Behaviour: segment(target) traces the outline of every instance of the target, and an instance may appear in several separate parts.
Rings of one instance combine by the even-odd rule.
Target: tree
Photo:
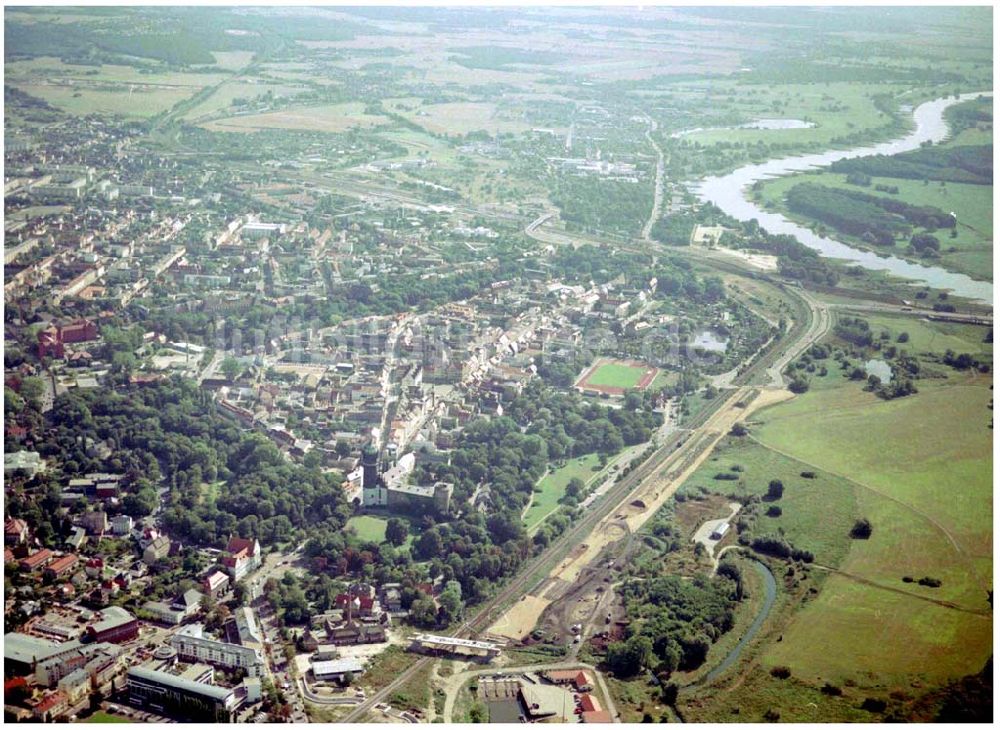
[[[351,454],[351,448],[347,441],[343,439],[339,439],[336,443],[334,449],[338,456],[342,458],[345,458]]]
[[[632,677],[651,663],[653,656],[653,642],[648,636],[635,635],[623,642],[617,642],[609,645],[607,652],[607,663],[616,676],[623,677]]]
[[[873,530],[871,523],[867,518],[862,518],[857,520],[851,530],[850,535],[853,539],[869,539]]]
[[[243,366],[233,357],[226,357],[220,365],[220,369],[225,376],[227,380],[234,381],[243,371]]]
[[[404,544],[408,536],[408,527],[405,521],[397,517],[393,517],[388,520],[386,528],[385,537],[390,544],[398,547]]]
[[[784,487],[782,481],[777,479],[769,481],[767,497],[772,500],[779,500],[783,495]]]
[[[585,486],[584,482],[577,477],[573,477],[568,483],[566,487],[566,495],[574,498],[580,495]]]
[[[410,607],[410,618],[413,623],[418,626],[427,628],[436,626],[437,620],[437,610],[433,600],[427,596],[423,596],[414,600]]]

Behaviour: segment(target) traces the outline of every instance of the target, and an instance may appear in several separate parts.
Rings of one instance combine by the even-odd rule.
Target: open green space
[[[919,380],[919,394],[886,402],[852,386],[810,392],[759,414],[760,423],[752,431],[762,444],[823,471],[848,477],[856,484],[857,513],[872,522],[873,532],[868,540],[853,540],[837,574],[830,576],[817,597],[796,614],[783,632],[783,641],[770,646],[761,659],[765,666],[791,666],[793,674],[837,683],[850,680],[864,686],[877,676],[880,683],[918,679],[933,684],[978,671],[990,654],[992,628],[987,597],[992,575],[992,439],[988,424],[989,379],[982,376],[938,382]],[[938,588],[903,582],[903,577],[939,579]]]
[[[825,145],[839,137],[882,126],[889,122],[889,118],[876,107],[871,95],[888,92],[883,85],[847,83],[762,85],[728,84],[723,82],[712,85],[718,108],[727,109],[751,119],[793,119],[814,123],[814,127],[799,129],[724,129],[708,130],[685,136],[686,140],[709,145],[721,142],[746,144],[775,143],[798,145]]]
[[[993,186],[945,182],[931,182],[925,185],[922,181],[883,177],[873,177],[871,187],[860,187],[847,182],[847,174],[827,172],[818,172],[786,176],[765,182],[760,188],[759,197],[768,207],[777,208],[788,217],[808,225],[814,221],[788,211],[785,196],[790,188],[800,183],[816,183],[829,187],[861,192],[890,198],[919,206],[932,206],[957,215],[958,222],[955,239],[945,229],[935,233],[941,244],[940,263],[947,268],[973,275],[979,278],[992,278],[993,204]],[[899,255],[904,253],[906,242],[899,242],[893,247],[870,247],[852,237],[848,237],[853,244]],[[886,194],[876,190],[877,184],[898,188],[898,195]]]
[[[765,515],[767,504],[757,519],[752,534],[758,535],[783,533],[794,547],[811,551],[821,564],[838,566],[847,553],[850,543],[849,532],[857,517],[856,488],[849,480],[824,472],[816,472],[815,478],[801,477],[803,471],[815,470],[802,462],[792,459],[747,438],[725,437],[716,450],[682,486],[681,493],[695,496],[701,487],[739,497],[767,495],[770,480],[779,479],[784,485],[784,496],[772,503],[782,509],[781,516],[773,517]],[[732,474],[738,476],[738,480],[715,479],[717,474]],[[732,471],[737,465],[742,471]]]
[[[385,541],[385,536],[387,520],[382,518],[368,515],[352,516],[347,523],[347,528],[355,531],[360,540],[374,542],[380,544]]]
[[[646,373],[646,368],[616,363],[603,363],[594,372],[590,374],[582,385],[585,387],[590,386],[606,386],[622,388],[631,388],[636,387]]]
[[[559,501],[565,494],[566,487],[573,478],[579,478],[587,484],[599,468],[599,458],[597,454],[588,454],[568,460],[563,466],[547,473],[539,482],[536,488],[541,491],[534,492],[531,504],[524,516],[525,529],[530,532],[536,529],[547,516],[557,509]]]
[[[131,721],[126,718],[108,713],[103,711],[97,711],[80,722],[93,723],[128,723]]]

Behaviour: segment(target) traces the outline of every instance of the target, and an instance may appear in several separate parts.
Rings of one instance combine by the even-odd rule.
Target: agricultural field
[[[365,105],[359,101],[346,103],[322,105],[311,107],[294,108],[278,111],[218,119],[200,125],[211,131],[246,132],[275,129],[312,131],[321,132],[343,132],[356,127],[369,128],[388,123],[387,119],[379,116],[369,115],[364,112]]]
[[[146,118],[166,111],[194,94],[198,89],[191,87],[136,87],[131,89],[125,86],[115,90],[99,90],[87,87],[46,84],[14,84],[16,88],[42,100],[63,111],[75,115],[101,114],[118,115],[128,118]]]
[[[789,218],[808,225],[812,222],[802,216],[789,212],[784,200],[789,188],[801,183],[815,183],[825,186],[896,199],[916,206],[931,206],[956,214],[958,221],[956,238],[951,238],[947,231],[938,231],[937,236],[941,242],[941,264],[947,268],[969,274],[977,278],[992,279],[993,241],[993,186],[934,181],[927,184],[921,181],[892,178],[873,177],[871,188],[848,184],[846,174],[826,172],[787,176],[766,182],[761,186],[759,195],[767,207],[778,209]],[[898,187],[898,195],[890,195],[876,191],[876,185]],[[888,247],[872,247],[851,236],[851,244],[888,252]],[[905,243],[899,243],[890,251],[898,256],[904,254]]]
[[[234,101],[240,99],[251,101],[258,100],[269,93],[278,99],[304,91],[306,87],[275,84],[252,83],[245,81],[233,81],[221,85],[207,98],[192,108],[182,117],[186,120],[196,120],[203,117],[224,112],[231,107]]]
[[[462,135],[477,131],[484,130],[492,135],[502,132],[522,132],[530,129],[530,125],[517,115],[501,112],[496,104],[484,102],[454,102],[448,103],[422,105],[411,111],[398,111],[401,115],[432,133],[451,135]]]
[[[588,454],[568,460],[565,465],[545,475],[536,486],[540,491],[535,492],[530,505],[524,514],[523,521],[528,532],[532,532],[544,521],[546,517],[558,508],[558,502],[565,494],[566,487],[573,478],[580,478],[586,485],[599,470],[599,458],[597,454]]]

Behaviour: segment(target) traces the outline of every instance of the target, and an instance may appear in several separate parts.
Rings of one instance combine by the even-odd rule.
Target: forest
[[[908,234],[913,226],[920,226],[926,229],[953,228],[956,224],[954,217],[942,210],[931,206],[915,206],[895,199],[867,194],[859,191],[845,190],[809,183],[800,183],[789,189],[785,200],[791,211],[815,219],[833,227],[843,233],[860,237],[874,244],[886,246],[895,245],[895,236]]]
[[[930,146],[891,156],[881,155],[842,160],[832,164],[829,170],[840,173],[860,173],[872,176],[991,185],[993,178],[993,156],[992,145],[970,145],[955,147]]]

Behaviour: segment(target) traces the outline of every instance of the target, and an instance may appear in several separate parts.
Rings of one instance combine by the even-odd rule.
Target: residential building
[[[44,570],[44,576],[50,580],[54,580],[62,577],[68,574],[77,565],[79,558],[74,554],[69,554],[56,559],[49,564]]]
[[[151,565],[168,556],[170,551],[170,540],[164,535],[158,535],[144,548],[142,561],[147,565]]]
[[[257,569],[260,565],[262,559],[260,545],[256,539],[247,539],[236,537],[231,537],[221,563],[226,567],[234,583],[239,581],[249,573]]]
[[[177,652],[178,657],[185,661],[195,661],[229,669],[241,668],[245,670],[249,676],[263,676],[266,672],[266,664],[263,657],[262,649],[234,644],[206,637],[202,624],[192,624],[183,628],[171,637],[170,644]]]
[[[27,523],[23,520],[15,518],[10,518],[5,521],[5,545],[14,545],[21,544],[27,541],[28,535],[28,528]]]

